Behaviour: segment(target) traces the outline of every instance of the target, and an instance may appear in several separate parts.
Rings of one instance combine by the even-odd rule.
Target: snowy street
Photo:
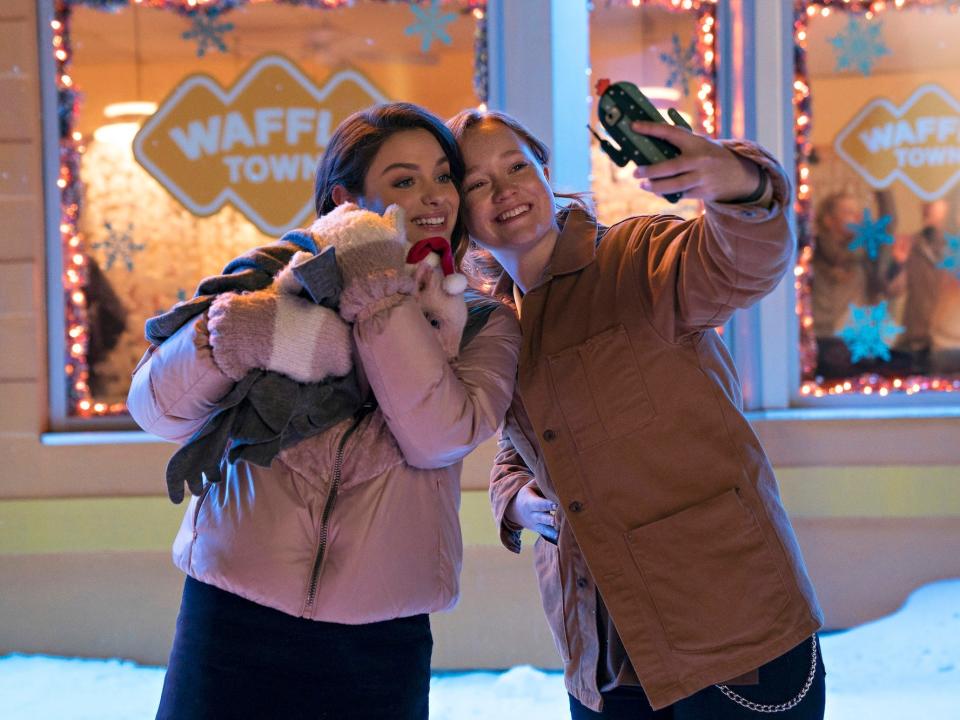
[[[960,580],[944,580],[917,590],[901,610],[893,615],[846,632],[822,635],[822,646],[827,669],[827,720],[902,720],[922,717],[926,720],[960,720]],[[129,662],[83,660],[16,655],[0,658],[0,718],[7,720],[146,720],[154,716],[163,680],[163,668],[139,667]],[[507,718],[567,718],[567,702],[560,674],[522,666],[505,672],[441,673],[432,680],[431,720],[503,720]]]

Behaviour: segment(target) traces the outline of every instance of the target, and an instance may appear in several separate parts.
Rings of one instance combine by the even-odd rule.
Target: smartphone
[[[681,153],[674,145],[662,139],[639,134],[632,130],[631,125],[634,121],[668,122],[635,84],[624,81],[613,83],[602,81],[597,86],[602,89],[598,105],[599,120],[606,131],[619,147],[602,138],[591,129],[604,152],[621,168],[631,161],[638,165],[649,165],[676,157]],[[688,130],[692,129],[677,111],[671,108],[668,112],[673,123]],[[682,193],[672,193],[664,196],[669,202],[678,202],[682,197]]]

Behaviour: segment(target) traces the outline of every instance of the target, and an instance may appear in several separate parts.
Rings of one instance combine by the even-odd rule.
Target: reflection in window
[[[702,132],[713,134],[716,128],[714,43],[715,27],[714,2],[678,2],[653,0],[644,2],[595,2],[590,17],[590,36],[591,78],[594,82],[603,77],[613,82],[628,81],[637,85],[666,118],[666,108],[673,107],[680,111],[689,124]],[[612,223],[633,215],[668,213],[690,218],[702,212],[699,200],[682,199],[674,205],[655,195],[639,190],[633,175],[634,166],[631,162],[621,168],[614,164],[593,138],[591,142],[591,186],[601,222]],[[591,123],[598,128],[596,95],[591,106]]]
[[[801,230],[801,257],[797,272],[802,335],[803,395],[850,393],[888,395],[892,392],[951,391],[960,389],[960,127],[960,53],[953,39],[960,30],[960,17],[948,3],[907,2],[851,6],[840,3],[799,3],[795,26],[797,76],[794,84],[798,149],[798,212]]]
[[[228,260],[310,220],[314,169],[331,131],[349,113],[385,99],[418,102],[444,118],[485,98],[486,56],[483,0],[459,0],[423,5],[370,1],[215,3],[193,10],[187,2],[126,3],[60,0],[53,28],[61,127],[61,198],[66,329],[65,416],[122,414],[131,371],[145,348],[144,320],[191,296],[201,278],[219,273]]]

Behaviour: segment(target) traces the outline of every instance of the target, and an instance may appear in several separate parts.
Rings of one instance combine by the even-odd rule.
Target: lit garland
[[[89,384],[90,370],[88,362],[89,328],[87,309],[87,292],[88,272],[83,239],[79,230],[82,196],[79,174],[80,157],[84,151],[81,134],[75,129],[79,106],[78,95],[69,72],[72,61],[70,23],[72,8],[76,5],[109,12],[119,11],[134,4],[144,7],[169,10],[191,18],[200,12],[220,14],[244,5],[275,4],[330,9],[353,6],[355,0],[57,0],[51,25],[58,98],[59,158],[60,167],[57,182],[60,193],[60,230],[64,268],[62,279],[65,301],[66,349],[64,371],[68,380],[67,403],[71,414],[82,417],[117,415],[126,411],[125,403],[107,403],[95,401]],[[463,12],[472,14],[477,23],[474,41],[475,60],[473,85],[482,108],[488,101],[488,62],[486,8],[487,0],[466,0]],[[415,4],[418,0],[403,0]]]
[[[813,148],[811,138],[812,116],[807,57],[808,21],[816,16],[827,17],[833,12],[862,13],[867,20],[885,11],[924,7],[946,7],[952,12],[960,11],[960,0],[816,0],[794,0],[794,58],[795,62],[793,92],[797,192],[794,204],[799,238],[799,258],[794,271],[797,296],[796,311],[800,319],[800,355],[802,375],[801,394],[806,397],[818,397],[851,394],[887,396],[892,393],[914,394],[925,391],[948,392],[960,391],[960,379],[930,376],[887,377],[869,373],[840,381],[832,380],[818,382],[815,377],[817,346],[813,328],[811,269],[813,254],[812,208],[810,180],[810,167]]]
[[[485,10],[486,0],[474,0],[471,4],[474,17],[476,21],[474,39],[474,63],[473,86],[475,94],[479,101],[479,107],[480,111],[486,111],[489,98],[489,62],[488,23]]]

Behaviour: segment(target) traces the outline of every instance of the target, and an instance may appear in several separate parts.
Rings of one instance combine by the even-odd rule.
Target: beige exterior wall
[[[164,662],[172,633],[182,579],[170,563],[168,547],[182,512],[166,502],[161,477],[172,446],[150,441],[122,444],[43,445],[40,438],[47,429],[47,328],[45,304],[44,223],[36,3],[32,0],[6,0],[0,4],[0,308],[0,616],[0,652],[36,652],[103,657],[118,656],[155,664]],[[932,579],[960,575],[960,502],[954,489],[959,467],[956,421],[932,421],[906,434],[897,422],[867,427],[764,423],[758,427],[779,468],[784,493],[831,627],[847,626],[893,611],[913,588]],[[467,460],[462,518],[466,543],[462,600],[455,612],[434,618],[437,668],[504,667],[520,663],[554,667],[557,657],[541,614],[529,553],[515,556],[500,548],[486,505],[484,488],[493,448],[490,442]],[[907,438],[915,461],[889,450]],[[825,464],[821,467],[803,467],[811,455]]]

